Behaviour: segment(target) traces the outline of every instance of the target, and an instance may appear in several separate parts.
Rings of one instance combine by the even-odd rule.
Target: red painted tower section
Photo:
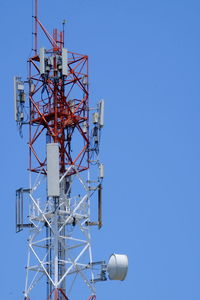
[[[76,166],[78,171],[83,171],[89,169],[89,105],[88,101],[89,97],[88,84],[88,56],[75,53],[68,51],[68,72],[67,76],[62,76],[62,62],[58,60],[62,54],[62,50],[64,45],[63,34],[62,30],[59,34],[57,29],[54,29],[52,37],[46,30],[36,15],[35,18],[35,47],[37,47],[38,25],[49,41],[50,47],[47,51],[45,48],[45,60],[46,67],[45,74],[41,74],[39,65],[40,61],[40,56],[37,48],[34,49],[35,55],[29,59],[29,75],[30,91],[29,95],[30,107],[30,125],[29,134],[30,162],[29,169],[33,172],[41,172],[46,173],[46,158],[45,151],[41,152],[40,140],[46,134],[50,142],[54,142],[59,144],[60,160],[60,169],[61,173],[65,172],[67,166]],[[79,142],[79,147],[73,147],[74,134]],[[75,172],[72,167],[69,176]],[[38,11],[36,2],[36,12]],[[52,61],[52,52],[54,56]]]

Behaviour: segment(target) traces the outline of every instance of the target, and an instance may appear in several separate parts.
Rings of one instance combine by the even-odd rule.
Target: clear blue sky
[[[129,257],[129,273],[126,281],[99,283],[97,287],[98,300],[121,299],[151,300],[200,300],[200,120],[200,2],[193,0],[169,0],[165,1],[131,0],[120,1],[116,0],[79,0],[75,1],[61,0],[40,0],[40,17],[48,29],[59,26],[63,19],[67,19],[66,36],[66,45],[68,49],[89,55],[90,63],[90,78],[91,104],[104,97],[106,103],[106,125],[104,129],[101,155],[106,169],[104,187],[104,228],[100,231],[93,230],[94,252],[96,260],[105,259],[113,252],[127,253]],[[1,222],[0,228],[1,240],[0,253],[1,263],[0,274],[1,298],[8,300],[21,300],[25,281],[26,247],[26,233],[15,235],[15,188],[28,185],[28,174],[26,170],[28,164],[26,139],[22,140],[18,136],[13,116],[13,75],[20,75],[26,78],[26,62],[31,50],[31,0],[0,1],[1,16],[1,66],[0,70],[1,80],[0,94],[1,144],[0,150],[1,164],[1,202],[0,206]]]

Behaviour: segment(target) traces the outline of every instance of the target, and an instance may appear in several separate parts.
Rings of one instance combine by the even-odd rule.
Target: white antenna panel
[[[67,76],[68,74],[68,54],[67,49],[63,48],[62,49],[62,75]]]
[[[16,122],[17,120],[17,89],[16,84],[17,86],[17,79],[15,75],[14,78],[14,117]]]
[[[110,280],[119,280],[123,281],[125,278],[127,274],[128,270],[128,259],[127,255],[117,254],[112,254],[110,258],[108,263],[107,268],[108,275]]]
[[[41,75],[45,74],[45,48],[43,47],[41,48],[40,49],[40,73]]]
[[[102,99],[99,104],[100,115],[99,116],[99,123],[100,127],[103,127],[104,125],[104,100]]]
[[[47,144],[47,182],[48,196],[50,196],[55,197],[60,195],[59,182],[59,148],[58,143],[51,143]]]

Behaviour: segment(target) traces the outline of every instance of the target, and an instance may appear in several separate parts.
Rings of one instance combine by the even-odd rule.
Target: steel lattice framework
[[[29,88],[29,102],[27,108],[28,121],[20,122],[20,127],[25,123],[29,125],[29,161],[30,183],[29,189],[24,190],[20,189],[17,192],[18,201],[22,201],[24,191],[29,196],[28,223],[24,224],[19,216],[17,223],[18,232],[24,227],[30,227],[30,234],[28,240],[28,259],[26,271],[25,299],[29,299],[32,291],[43,278],[47,278],[48,299],[61,300],[68,300],[68,295],[70,294],[76,278],[80,277],[83,282],[89,289],[91,295],[89,300],[95,300],[95,273],[91,247],[90,225],[101,225],[91,221],[90,210],[90,200],[93,193],[101,188],[101,178],[97,176],[97,180],[91,180],[91,162],[99,168],[97,140],[93,141],[93,137],[97,137],[97,127],[91,134],[89,118],[88,62],[88,56],[68,51],[67,66],[67,74],[63,74],[61,57],[64,46],[64,32],[54,29],[52,37],[38,18],[38,1],[35,0],[34,33],[34,55],[28,60],[29,68],[28,82]],[[59,196],[50,196],[46,194],[47,166],[46,144],[50,143],[58,144],[59,154]],[[50,48],[43,50],[44,54],[45,71],[41,73],[41,56],[38,49],[38,30],[45,34]]]

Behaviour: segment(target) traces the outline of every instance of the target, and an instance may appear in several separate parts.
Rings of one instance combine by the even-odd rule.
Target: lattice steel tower
[[[107,265],[104,261],[94,262],[92,257],[90,227],[95,225],[101,228],[102,224],[102,182],[104,175],[104,165],[99,162],[99,148],[101,131],[104,124],[104,100],[99,101],[96,109],[90,109],[89,103],[88,56],[68,51],[64,44],[64,23],[61,33],[55,28],[51,36],[38,18],[38,0],[35,0],[34,33],[34,55],[28,59],[29,72],[26,82],[19,77],[14,77],[15,118],[21,134],[23,124],[29,126],[29,163],[30,185],[28,189],[21,188],[16,191],[16,228],[17,232],[21,231],[24,227],[28,227],[30,232],[28,240],[28,260],[26,270],[25,299],[29,299],[31,292],[44,278],[47,282],[47,293],[48,299],[61,300],[73,297],[74,284],[77,280],[79,293],[74,293],[77,300],[85,298],[83,286],[87,287],[89,300],[96,299],[95,282],[107,279],[107,272],[110,279],[122,280],[126,277],[128,263],[126,255],[113,254]],[[90,209],[91,199],[95,202],[95,191],[97,199],[98,216],[96,221],[91,220]],[[38,33],[43,33],[49,46],[39,48]],[[76,294],[81,294],[78,299]]]

